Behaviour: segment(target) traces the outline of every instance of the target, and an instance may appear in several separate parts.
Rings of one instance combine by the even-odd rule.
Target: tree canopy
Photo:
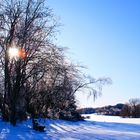
[[[11,124],[15,125],[17,120],[21,120],[26,119],[27,116],[34,118],[40,115],[43,117],[49,117],[64,118],[68,115],[68,118],[72,118],[72,116],[76,115],[76,101],[75,96],[76,92],[80,89],[87,89],[93,93],[94,97],[101,91],[102,85],[111,81],[107,78],[94,79],[90,77],[84,76],[81,71],[81,66],[79,66],[67,61],[65,54],[65,48],[59,47],[53,43],[53,39],[57,30],[58,24],[54,17],[51,9],[47,5],[46,0],[8,0],[1,0],[0,3],[0,96],[0,106],[2,114],[3,119],[11,122]],[[95,85],[96,83],[97,89],[92,85]]]

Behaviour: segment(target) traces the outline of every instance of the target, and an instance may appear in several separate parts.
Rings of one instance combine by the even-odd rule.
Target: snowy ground
[[[18,123],[16,127],[14,127],[0,120],[0,140],[51,140],[132,140],[130,139],[136,140],[140,140],[140,119],[125,119],[117,117],[96,115],[92,114],[90,119],[82,122],[73,122],[58,120],[47,120],[44,122],[47,128],[45,132],[37,132],[31,129],[31,122],[30,120],[22,123],[23,124]]]

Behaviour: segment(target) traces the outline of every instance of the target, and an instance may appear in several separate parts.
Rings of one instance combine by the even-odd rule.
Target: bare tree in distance
[[[131,113],[132,117],[133,117],[135,118],[140,117],[140,107],[139,109],[140,105],[140,99],[136,98],[133,98],[129,100],[129,103],[131,107]]]
[[[140,117],[140,99],[138,98],[131,98],[128,103],[126,103],[122,109],[121,114],[121,116],[125,117],[129,117],[138,118]]]

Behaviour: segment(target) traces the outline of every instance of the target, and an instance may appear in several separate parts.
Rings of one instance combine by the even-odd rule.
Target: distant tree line
[[[17,120],[23,120],[30,116],[33,119],[38,117],[59,118],[72,120],[77,119],[81,119],[81,117],[76,111],[76,103],[75,94],[81,89],[91,93],[95,99],[99,93],[100,95],[102,88],[103,84],[110,83],[110,79],[106,78],[102,78],[96,79],[84,75],[81,71],[82,67],[78,65],[73,64],[66,58],[65,53],[65,49],[54,44],[53,41],[58,25],[57,21],[55,19],[51,9],[46,6],[46,0],[41,0],[1,0],[0,3],[0,107],[3,120],[10,121],[12,125],[16,125]],[[21,52],[20,56],[13,58],[9,56],[8,52],[10,48],[17,48]]]
[[[119,104],[114,105],[110,105],[102,107],[92,108],[83,108],[76,110],[81,114],[90,114],[95,113],[101,115],[107,115],[116,116],[120,116],[120,113],[124,105],[124,104],[119,103]]]
[[[136,98],[132,98],[134,99],[130,99],[128,103],[125,104],[121,111],[121,116],[124,117],[139,118],[140,118],[140,99]]]

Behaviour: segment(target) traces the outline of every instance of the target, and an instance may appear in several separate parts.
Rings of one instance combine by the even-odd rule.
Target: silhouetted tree
[[[123,117],[130,117],[131,115],[131,106],[129,104],[125,104],[122,109],[120,115]]]
[[[0,3],[0,77],[0,94],[1,92],[0,101],[0,105],[3,119],[11,122],[11,124],[16,125],[16,121],[26,119],[28,113],[33,119],[41,115],[47,117],[50,111],[53,117],[62,117],[70,116],[69,118],[75,115],[75,116],[80,117],[75,113],[76,107],[75,94],[83,88],[91,92],[95,99],[101,92],[102,86],[110,81],[110,79],[106,78],[95,79],[90,77],[85,76],[81,73],[80,69],[81,67],[73,64],[67,61],[64,54],[64,49],[56,46],[53,42],[53,38],[55,35],[57,24],[50,9],[46,5],[46,0],[1,0]],[[17,48],[18,52],[17,56],[11,57],[9,53],[10,48]]]
[[[18,0],[11,0],[9,1],[5,0],[0,1],[0,30],[1,64],[1,70],[2,68],[1,74],[3,79],[4,87],[3,97],[2,110],[3,118],[9,120],[14,126],[16,123],[16,113],[23,110],[19,105],[25,97],[25,88],[29,81],[34,80],[31,86],[34,87],[37,83],[43,76],[45,71],[43,63],[41,64],[46,54],[48,48],[52,46],[51,41],[56,24],[52,17],[51,10],[47,7],[43,0],[40,1],[36,0],[24,0],[26,1]],[[18,48],[20,52],[19,57],[11,59],[8,53],[9,49],[14,47]],[[9,109],[9,114],[5,114],[6,105]],[[35,81],[34,79],[34,75],[37,75]],[[38,66],[38,69],[34,68]],[[46,46],[48,46],[47,48],[46,50]]]
[[[131,117],[136,118],[140,117],[140,99],[136,98],[132,98],[134,99],[130,99],[129,102],[130,103],[125,104],[122,110],[121,111],[121,116],[126,117]]]
[[[135,118],[136,118],[140,117],[140,113],[139,115],[140,109],[139,111],[140,107],[139,109],[140,103],[140,99],[136,98],[132,98],[134,99],[130,99],[129,102],[129,103],[131,107],[131,116]]]

